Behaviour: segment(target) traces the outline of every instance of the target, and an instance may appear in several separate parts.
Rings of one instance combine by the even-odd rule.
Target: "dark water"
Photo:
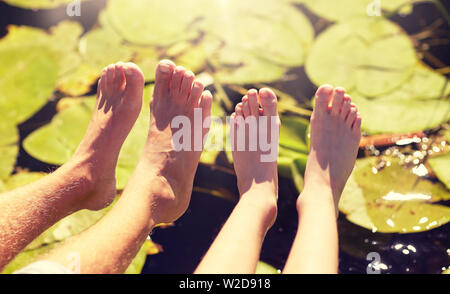
[[[368,263],[366,257],[369,252],[378,252],[381,256],[381,262],[388,267],[381,273],[440,273],[442,269],[450,264],[450,260],[447,251],[450,247],[450,224],[427,232],[403,235],[395,234],[372,233],[349,222],[341,215],[339,219],[340,243],[340,273],[365,273]],[[233,209],[234,204],[227,200],[200,193],[194,192],[190,206],[185,215],[176,222],[175,226],[163,229],[155,229],[151,239],[163,246],[164,252],[147,258],[143,273],[191,273],[195,268]],[[261,259],[281,270],[286,260],[297,228],[297,213],[295,207],[297,193],[292,181],[280,178],[279,215],[274,227],[269,231],[262,249]],[[68,18],[64,7],[47,11],[34,11],[15,8],[0,1],[0,38],[7,34],[7,25],[11,24],[32,26],[47,29],[65,19],[70,19],[80,22],[87,31],[93,28],[97,22],[98,13],[105,6],[106,0],[82,3],[81,17]],[[414,34],[433,24],[438,19],[443,20],[432,4],[420,4],[415,7],[414,13],[405,17],[395,15],[394,20],[398,23],[410,34]],[[219,183],[233,193],[238,195],[235,177],[225,172],[200,165],[195,182],[195,186],[206,187],[212,182]],[[313,95],[315,88],[308,79],[302,67],[291,70],[300,78],[294,81],[272,84],[297,98],[301,102],[305,102]],[[56,111],[56,102],[50,102],[30,119],[19,126],[21,141],[33,131],[49,122]],[[434,68],[450,66],[449,44],[443,44],[425,48],[437,59],[429,58],[424,61]],[[48,172],[57,168],[30,157],[21,147],[16,166],[34,171]],[[435,34],[449,38],[449,26],[441,25]],[[317,17],[307,13],[313,23],[317,22]],[[236,99],[241,98],[231,91],[230,96]],[[419,52],[424,44],[416,44]],[[326,28],[326,24],[317,31],[319,32]],[[447,11],[450,5],[447,0]]]

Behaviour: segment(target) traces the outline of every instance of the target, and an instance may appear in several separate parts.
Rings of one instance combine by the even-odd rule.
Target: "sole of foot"
[[[331,195],[337,212],[340,197],[348,179],[353,169],[357,156],[361,135],[361,123],[362,119],[357,109],[357,106],[351,102],[351,97],[345,93],[345,89],[340,87],[334,88],[329,85],[323,85],[317,90],[315,101],[315,107],[311,119],[311,143],[310,152],[305,173],[305,187],[301,197],[299,197],[298,206],[301,206],[303,198],[313,197],[320,201]]]
[[[81,209],[99,210],[109,205],[114,199],[116,192],[115,169],[121,147],[133,126],[141,110],[144,81],[144,77],[139,67],[131,63],[117,63],[109,66],[104,69],[98,84],[96,105],[90,123],[82,141],[70,161],[62,167],[68,172],[74,187],[82,197],[78,203]]]
[[[189,204],[192,191],[194,178],[203,148],[205,138],[209,131],[208,119],[211,114],[212,94],[208,91],[204,91],[204,85],[196,79],[194,73],[168,60],[162,60],[157,67],[154,92],[150,108],[151,114],[149,134],[141,163],[152,177],[148,189],[154,191],[155,205],[158,209],[155,213],[156,222],[172,222],[179,218],[186,210]],[[180,132],[184,135],[181,140],[175,139]],[[182,124],[176,123],[182,121]]]

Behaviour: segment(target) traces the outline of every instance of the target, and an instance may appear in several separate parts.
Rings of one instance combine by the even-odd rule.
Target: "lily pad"
[[[222,83],[244,84],[258,82],[270,82],[282,78],[288,67],[299,66],[303,64],[307,53],[314,37],[314,31],[309,21],[298,9],[279,1],[238,1],[232,0],[213,9],[209,9],[210,13],[206,17],[205,21],[199,23],[199,28],[207,34],[207,43],[218,43],[218,47],[211,46],[207,49],[209,62],[215,67],[216,78]]]
[[[392,91],[397,88],[411,77],[418,62],[415,53],[412,42],[399,26],[387,20],[380,18],[357,18],[333,25],[321,34],[313,45],[306,62],[306,71],[310,79],[317,85],[328,83],[338,86],[344,86],[348,91],[356,90],[366,96],[375,97]]]
[[[44,105],[53,92],[56,82],[58,67],[52,56],[51,52],[47,49],[39,47],[27,47],[11,48],[7,49],[0,46],[0,108],[2,112],[2,120],[9,122],[11,124],[17,124],[23,122],[31,116]]]
[[[450,193],[441,183],[435,184],[416,176],[409,170],[399,164],[399,160],[394,158],[384,158],[388,164],[381,170],[376,169],[377,158],[373,157],[358,160],[355,169],[348,182],[341,199],[339,206],[340,210],[344,213],[349,221],[373,231],[388,233],[411,233],[429,230],[440,226],[450,221],[450,208],[442,205],[432,204],[434,202],[450,199]]]
[[[19,150],[18,144],[19,138],[18,130],[15,126],[10,124],[3,120],[0,123],[0,134],[3,134],[0,138],[0,179],[3,179],[9,176],[13,169],[15,164],[17,155]]]
[[[404,133],[420,131],[437,127],[450,119],[450,100],[416,100],[404,101],[400,100],[370,99],[360,96],[356,93],[352,93],[352,101],[358,105],[358,109],[363,118],[362,128],[370,134],[389,133]]]
[[[255,274],[260,274],[258,275],[267,274],[278,274],[280,273],[277,269],[270,265],[264,262],[260,261],[257,264],[256,270]]]
[[[369,8],[369,5],[375,5],[377,1],[371,0],[357,0],[359,1],[349,0],[332,1],[326,0],[286,0],[286,1],[305,4],[308,8],[316,14],[329,20],[336,21],[344,21],[350,18],[361,17],[374,17],[374,11],[376,7]],[[390,0],[386,1],[380,0],[380,9],[391,12],[396,10],[402,5],[412,1],[408,0]],[[412,5],[406,5],[400,11],[403,15],[412,12]]]
[[[62,5],[67,5],[75,1],[73,0],[32,0],[34,1],[26,0],[2,0],[5,2],[9,4],[10,5],[28,9],[50,9],[55,8]],[[80,0],[80,2],[85,1],[87,0]]]
[[[23,144],[26,151],[32,156],[44,162],[57,165],[61,165],[68,161],[75,151],[82,139],[89,123],[95,104],[95,97],[84,97],[79,103],[75,103],[57,114],[53,119],[51,123],[35,131],[26,138]],[[149,120],[149,110],[148,106],[153,90],[153,86],[147,86],[144,91],[144,101],[142,111],[127,139],[122,147],[119,157],[116,171],[117,187],[119,190],[124,188],[127,181],[137,164],[145,144],[148,132]],[[73,98],[76,100],[81,98]]]
[[[441,182],[445,184],[448,189],[450,189],[450,153],[446,153],[448,154],[439,155],[428,159],[428,162],[434,172],[440,180]]]
[[[0,41],[0,48],[28,48],[33,51],[36,46],[48,49],[53,59],[57,62],[58,68],[58,79],[56,85],[57,89],[66,94],[71,95],[81,95],[89,91],[91,86],[95,81],[98,75],[93,75],[91,68],[87,68],[78,52],[79,37],[83,32],[83,27],[77,22],[67,21],[63,21],[56,26],[51,28],[49,33],[40,29],[24,26],[10,26],[8,35]]]
[[[188,40],[199,33],[188,29],[189,25],[195,21],[201,14],[204,7],[199,6],[199,1],[171,0],[173,1],[159,0],[150,1],[142,0],[136,0],[132,1],[124,0],[110,0],[107,5],[106,12],[107,18],[110,23],[125,40],[138,45],[158,45],[160,46],[169,45],[182,40]]]

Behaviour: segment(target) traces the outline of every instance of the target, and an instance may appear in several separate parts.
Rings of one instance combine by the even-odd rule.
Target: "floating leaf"
[[[27,0],[2,0],[5,2],[9,4],[9,5],[30,9],[50,9],[55,8],[62,5],[67,5],[74,2],[74,0],[31,0],[33,1]],[[87,1],[85,0],[80,0],[80,2],[83,1]]]
[[[263,275],[264,274],[278,274],[280,273],[277,269],[270,265],[264,262],[260,261],[257,264],[256,270],[255,274]]]
[[[348,91],[355,90],[369,97],[375,97],[382,94],[391,92],[411,77],[415,68],[417,61],[413,45],[409,38],[398,25],[381,18],[363,19],[353,19],[331,26],[317,38],[306,61],[306,71],[310,79],[317,85],[328,83],[345,87]]]
[[[430,203],[450,199],[450,193],[440,183],[435,184],[416,176],[410,171],[400,165],[398,159],[390,158],[385,159],[389,162],[381,171],[376,168],[377,157],[373,157],[358,160],[354,171],[347,184],[339,205],[340,210],[347,215],[347,219],[356,224],[371,230],[386,233],[409,233],[429,230],[440,226],[450,221],[450,208]]]
[[[52,58],[57,62],[58,68],[58,79],[56,85],[58,90],[69,95],[81,95],[89,91],[91,85],[95,82],[97,75],[93,73],[93,69],[86,66],[78,52],[79,37],[83,32],[83,28],[78,22],[66,21],[62,21],[56,26],[51,28],[49,33],[37,28],[22,26],[10,26],[8,35],[0,41],[0,48],[27,48],[32,51],[36,46],[48,49],[51,53]]]
[[[21,171],[13,175],[2,181],[2,188],[1,186],[0,192],[4,192],[10,190],[27,185],[28,184],[34,182],[38,180],[46,175],[45,173],[35,172],[25,172]]]
[[[444,183],[449,190],[450,188],[450,153],[445,154],[432,157],[428,159],[428,162],[434,172],[442,183]]]
[[[157,45],[161,46],[173,44],[177,41],[188,40],[199,33],[189,30],[189,25],[195,21],[203,12],[203,8],[209,6],[199,7],[199,1],[170,0],[172,1],[160,0],[147,1],[145,0],[135,0],[131,1],[125,0],[110,0],[107,5],[106,12],[106,16],[108,21],[118,32],[125,40],[138,45]]]
[[[44,48],[38,47],[11,48],[7,49],[0,45],[0,108],[2,115],[2,119],[13,125],[23,122],[31,116],[45,104],[47,100],[51,95],[55,86],[58,68],[56,63],[52,57],[51,52]]]
[[[377,1],[373,0],[357,0],[359,1],[349,0],[332,1],[326,0],[285,0],[291,2],[295,2],[304,4],[312,11],[316,14],[332,21],[344,21],[351,18],[360,17],[375,17],[373,10],[378,8],[374,6],[369,8],[369,5],[376,5]],[[377,3],[380,3],[380,9],[388,11],[394,11],[402,5],[412,1],[408,0],[390,0],[384,1],[382,0]],[[400,11],[405,14],[412,12],[412,5],[403,7]]]
[[[9,176],[12,171],[15,164],[17,155],[19,150],[18,143],[19,139],[19,135],[16,127],[3,119],[0,123],[0,135],[1,133],[0,142],[0,179],[3,179]]]
[[[399,100],[387,100],[379,101],[379,99],[368,99],[352,92],[352,101],[357,104],[359,111],[363,118],[362,128],[370,134],[389,133],[399,134],[404,133],[415,132],[423,130],[435,128],[444,122],[450,120],[450,101],[446,100],[412,100],[407,102]]]

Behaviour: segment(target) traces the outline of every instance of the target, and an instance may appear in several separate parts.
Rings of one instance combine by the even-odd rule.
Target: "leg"
[[[108,206],[115,197],[115,168],[121,146],[135,122],[141,109],[142,101],[142,94],[135,89],[138,85],[143,86],[143,81],[139,77],[136,68],[129,64],[120,63],[108,67],[103,72],[98,88],[97,105],[86,133],[74,155],[69,161],[56,171],[41,180],[19,189],[5,193],[0,198],[0,268],[4,267],[18,253],[40,234],[63,217],[81,209],[88,209],[97,210]]]
[[[340,196],[355,164],[361,133],[361,118],[355,105],[351,104],[351,100],[342,87],[334,90],[331,86],[325,85],[320,88],[316,95],[316,105],[311,121],[311,149],[305,173],[305,187],[297,202],[297,207],[299,214],[299,226],[296,238],[286,265],[283,273],[337,273],[338,267],[338,234],[336,221]],[[332,101],[331,109],[328,105]]]
[[[204,86],[199,82],[194,80],[194,74],[180,67],[176,67],[171,61],[162,61],[157,68],[154,94],[151,105],[151,120],[148,140],[140,161],[119,200],[108,214],[92,227],[49,254],[46,259],[69,267],[66,257],[72,252],[77,252],[81,258],[81,273],[123,273],[130,263],[155,225],[161,223],[174,221],[184,213],[190,201],[194,177],[200,157],[203,141],[200,142],[199,151],[176,151],[172,139],[177,130],[171,127],[172,121],[178,117],[183,117],[190,121],[194,121],[194,109],[201,110],[200,122],[205,122],[206,118],[210,116],[212,96],[208,91],[203,92]],[[193,124],[189,124],[189,137],[197,132],[202,138],[207,134],[208,128],[198,128]],[[108,251],[107,258],[96,253]]]
[[[277,99],[274,93],[268,89],[261,89],[259,93],[255,90],[250,90],[241,103],[237,105],[236,111],[232,116],[231,122],[234,164],[241,198],[228,220],[197,269],[195,273],[220,273],[247,274],[255,272],[265,234],[275,221],[277,210],[278,182],[277,165],[279,129],[280,123],[277,111]],[[265,141],[264,134],[270,139],[270,151],[272,155],[264,159],[264,155],[268,155],[266,150],[262,151],[261,143]],[[238,135],[242,130],[246,131],[244,149],[240,149]],[[257,134],[259,143],[254,152],[248,151],[255,138],[251,140],[252,134]],[[258,104],[258,98],[262,108]]]

